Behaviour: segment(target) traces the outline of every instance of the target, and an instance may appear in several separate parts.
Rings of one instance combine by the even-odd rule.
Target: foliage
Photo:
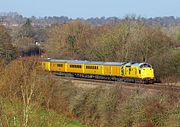
[[[21,28],[18,35],[20,38],[26,37],[28,38],[32,38],[36,35],[35,34],[34,28],[33,28],[31,23],[32,23],[30,19],[27,19],[25,23]]]
[[[47,35],[45,29],[39,28],[37,28],[32,25],[32,21],[29,19],[26,20],[26,21],[19,29],[15,30],[16,31],[12,33],[13,41],[14,46],[18,49],[19,53],[18,55],[22,57],[26,56],[41,55],[41,53],[43,53],[42,47],[40,46],[42,42],[43,42],[47,39]]]
[[[9,34],[6,28],[2,26],[0,26],[0,57],[1,59],[5,59],[5,60],[9,61],[15,58],[16,56],[16,51],[12,44],[11,36]]]
[[[175,82],[179,80],[180,73],[179,69],[180,70],[179,66],[180,64],[180,50],[178,49],[172,49],[174,50],[170,50],[163,54],[154,56],[150,59],[150,61],[153,65],[155,69],[156,73],[156,76],[161,76],[161,78],[165,78],[166,80],[167,78],[169,79],[164,82]]]
[[[88,24],[79,22],[80,21],[75,21],[73,22],[58,26],[59,25],[52,26],[48,31],[48,35],[49,37],[48,42],[50,43],[45,44],[45,48],[48,54],[51,56],[58,58],[72,58],[76,57],[76,54],[80,54],[79,51],[80,49],[81,51],[80,42],[81,44],[80,40],[84,38],[83,37],[84,33],[88,32],[88,30],[90,27]]]
[[[177,38],[180,42],[180,31],[177,36]]]
[[[160,127],[158,126],[165,127],[172,122],[174,126],[179,126],[179,118],[178,116],[179,112],[179,108],[178,106],[180,102],[179,98],[179,94],[172,90],[166,91],[161,91],[158,93],[149,91],[139,90],[140,89],[130,90],[121,88],[121,86],[114,86],[111,88],[99,87],[87,89],[80,88],[74,87],[74,85],[70,83],[66,83],[68,85],[60,84],[54,92],[55,97],[53,97],[56,102],[52,101],[53,107],[57,112],[63,112],[69,116],[73,116],[79,119],[85,123],[99,127],[107,127],[111,126],[116,127],[122,126],[120,127],[141,127],[145,126],[152,127]]]

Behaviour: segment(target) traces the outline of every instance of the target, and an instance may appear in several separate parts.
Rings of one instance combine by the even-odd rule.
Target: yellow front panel
[[[135,78],[154,78],[154,72],[152,68],[145,68],[139,69],[138,67],[134,67],[133,66],[129,67],[124,67],[124,76],[122,77]]]
[[[65,63],[64,63],[60,62],[62,63],[58,62],[51,62],[51,71],[65,72]]]
[[[105,74],[104,73],[104,69],[102,65],[97,65],[89,64],[85,64],[84,69],[84,73],[87,74],[101,75]],[[87,69],[86,66],[95,66],[98,68],[94,69]]]
[[[84,73],[84,64],[75,64],[67,63],[66,66],[65,72],[78,73]],[[82,67],[80,68],[75,68],[69,67],[72,65],[77,65]]]
[[[151,68],[145,68],[141,69],[141,78],[154,78],[154,70]]]

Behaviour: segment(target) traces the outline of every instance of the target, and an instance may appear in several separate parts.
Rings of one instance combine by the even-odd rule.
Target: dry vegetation
[[[61,94],[55,97],[56,102],[60,100],[61,103],[52,103],[53,109],[59,112],[67,112],[71,114],[75,117],[88,124],[93,125],[99,127],[131,127],[165,127],[170,126],[175,127],[180,125],[179,121],[180,119],[179,115],[180,111],[180,106],[179,108],[180,101],[179,99],[180,95],[171,91],[161,91],[158,93],[152,93],[148,91],[137,90],[131,91],[124,90],[120,86],[116,86],[112,88],[108,89],[104,89],[104,87],[101,87],[93,89],[92,88],[88,90],[76,88],[69,84],[65,85],[62,85],[59,90]]]
[[[60,112],[58,116],[58,114],[51,110],[51,106],[53,99],[54,93],[56,86],[57,82],[51,78],[51,76],[45,72],[44,73],[38,65],[37,61],[31,60],[13,60],[10,64],[6,65],[2,60],[0,68],[1,70],[0,77],[1,75],[0,82],[0,126],[4,127],[19,126],[23,127],[34,126],[58,126],[67,127],[71,126],[78,127],[84,127],[78,122],[71,123],[74,121],[65,118]]]
[[[36,108],[40,108],[44,107],[44,111],[49,111],[53,110],[60,114],[64,114],[69,117],[78,119],[82,122],[88,124],[92,126],[101,127],[147,127],[178,127],[180,124],[180,106],[180,94],[175,92],[172,90],[165,91],[153,92],[146,90],[142,90],[138,89],[134,90],[130,90],[124,89],[120,86],[115,86],[108,89],[104,87],[99,87],[88,89],[82,89],[81,87],[77,87],[70,81],[64,81],[59,78],[52,78],[55,77],[46,72],[42,72],[35,62],[25,62],[17,60],[5,66],[6,65],[1,64],[2,69],[0,85],[0,94],[3,99],[1,99],[1,108],[0,121],[2,125],[5,120],[12,124],[11,122],[16,121],[17,115],[21,116],[18,124],[22,126],[29,126],[33,124],[34,117],[40,121],[42,126],[42,120],[48,119],[54,121],[58,120],[54,117],[45,117],[45,119],[41,119],[42,116],[34,116],[32,111]],[[11,111],[8,111],[9,114],[5,113],[6,109],[4,105],[4,100],[5,98],[9,100],[10,105],[13,107]],[[50,121],[44,122],[45,126],[50,126]],[[22,106],[17,106],[17,103],[13,102],[18,102]],[[64,124],[67,125],[66,121]]]

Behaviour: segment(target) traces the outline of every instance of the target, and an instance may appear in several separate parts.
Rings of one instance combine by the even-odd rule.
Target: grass
[[[41,107],[35,106],[32,105],[29,115],[29,121],[28,125],[31,127],[88,127],[84,125],[82,125],[79,121],[75,120],[72,120],[68,118],[53,111],[48,111],[45,109]],[[8,126],[11,127],[15,126],[17,127],[21,127],[23,123],[23,107],[22,103],[14,101],[9,101],[11,100],[7,99],[1,97],[0,100],[0,123],[2,127]]]
[[[177,82],[177,85],[180,86],[180,82]]]
[[[66,126],[69,127],[88,127],[84,125],[83,125],[78,121],[72,121],[71,123]]]

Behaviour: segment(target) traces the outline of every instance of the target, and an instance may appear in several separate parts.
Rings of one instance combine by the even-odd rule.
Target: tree
[[[22,106],[20,109],[21,114],[18,121],[20,126],[25,127],[30,126],[30,122],[31,118],[30,119],[32,109],[36,106],[42,106],[47,107],[48,110],[50,105],[50,100],[52,99],[53,91],[54,86],[56,82],[54,79],[49,77],[51,75],[47,75],[47,73],[43,72],[42,68],[38,65],[38,61],[32,58],[25,58],[27,59],[23,59],[19,60],[19,59],[13,61],[7,65],[7,63],[3,68],[3,69],[0,68],[2,71],[0,74],[1,78],[0,79],[0,94],[2,97],[10,99],[12,102],[15,101],[17,102],[17,100],[22,102]]]
[[[178,42],[177,43],[177,47],[180,47],[180,31],[177,36]]]
[[[18,48],[18,52],[19,51],[21,56],[27,56],[36,55],[40,55],[41,53],[41,49],[39,45],[38,45],[36,45],[36,42],[38,42],[38,44],[41,42],[45,41],[46,38],[47,40],[47,36],[45,30],[39,29],[35,30],[37,29],[33,28],[32,24],[30,19],[27,19],[25,24],[21,27],[17,34],[17,35],[14,40],[14,45]]]
[[[149,58],[150,58],[155,55],[159,54],[163,54],[163,53],[168,51],[170,49],[175,46],[175,42],[169,37],[161,31],[161,29],[154,27],[152,27],[145,25],[144,26],[139,28],[135,30],[133,34],[131,34],[131,38],[130,39],[131,45],[129,45],[129,51],[130,51],[128,56],[130,60],[134,60],[133,59],[138,61],[149,62]]]
[[[49,28],[48,31],[48,37],[49,37],[47,41],[44,46],[46,50],[49,55],[49,56],[53,56],[57,58],[63,58],[70,59],[68,58],[74,59],[72,58],[77,58],[79,54],[81,45],[84,38],[84,35],[89,32],[88,31],[90,28],[91,27],[87,24],[79,21],[76,21],[61,25],[55,25]]]
[[[16,51],[12,44],[11,37],[5,27],[1,26],[0,27],[0,58],[3,59],[7,60],[8,61],[14,59],[16,56]]]
[[[20,32],[19,30],[19,35],[21,38],[26,37],[33,38],[35,36],[35,32],[32,26],[30,18],[29,20],[28,18],[23,26],[22,25]]]

